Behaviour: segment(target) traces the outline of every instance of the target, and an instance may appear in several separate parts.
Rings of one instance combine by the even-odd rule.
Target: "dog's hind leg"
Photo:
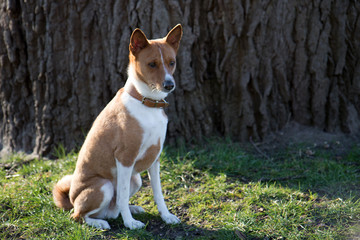
[[[136,175],[131,176],[130,183],[130,197],[132,197],[140,188],[142,184],[142,182],[141,177],[139,173],[135,174]],[[117,218],[120,212],[120,208],[117,207],[115,201],[115,197],[110,204],[110,205],[106,218]],[[133,205],[129,205],[130,212],[133,214],[145,213],[143,212],[145,212],[143,208],[142,207]]]
[[[90,186],[82,191],[76,198],[74,202],[74,212],[71,216],[76,220],[80,220],[82,217],[86,223],[91,226],[102,229],[110,229],[110,226],[107,221],[100,219],[106,217],[109,210],[109,206],[114,194],[114,188],[111,182],[107,180],[103,179],[97,180],[93,179],[96,184]]]
[[[131,175],[130,188],[130,197],[132,197],[135,193],[139,191],[140,187],[142,186],[142,182],[141,177],[139,173],[136,174],[132,176]]]
[[[130,197],[132,197],[140,188],[142,184],[142,182],[141,177],[139,173],[137,173],[131,177],[130,186]],[[145,212],[143,208],[139,206],[133,205],[129,205],[130,211],[132,214],[136,214],[143,213]]]

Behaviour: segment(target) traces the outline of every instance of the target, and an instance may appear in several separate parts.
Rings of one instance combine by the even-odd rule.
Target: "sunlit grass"
[[[312,148],[310,153],[308,147],[302,145],[280,150],[266,158],[245,151],[240,145],[227,141],[212,140],[207,145],[178,148],[167,148],[161,157],[162,167],[161,173],[164,196],[170,211],[182,219],[181,225],[172,226],[164,224],[160,218],[153,200],[152,193],[146,173],[142,174],[145,186],[131,199],[131,203],[141,205],[147,213],[133,216],[147,224],[145,229],[131,231],[124,228],[121,218],[109,221],[112,228],[110,231],[102,231],[74,222],[70,218],[70,213],[56,208],[53,202],[51,193],[53,185],[63,176],[73,172],[77,156],[75,152],[68,154],[60,147],[55,151],[60,160],[33,159],[27,162],[25,154],[17,154],[0,160],[0,239],[183,239],[235,239],[245,235],[247,239],[341,239],[359,235],[360,207],[360,170],[360,147],[355,147],[347,154],[338,156],[326,149]]]

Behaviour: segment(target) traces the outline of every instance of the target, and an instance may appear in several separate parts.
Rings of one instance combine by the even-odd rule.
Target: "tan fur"
[[[136,66],[135,67],[138,78],[154,88],[159,90],[162,89],[163,77],[165,75],[162,69],[159,70],[159,67],[162,66],[161,58],[159,49],[160,49],[164,58],[164,62],[168,73],[172,75],[175,71],[176,65],[170,67],[170,62],[172,61],[176,62],[176,55],[178,50],[179,44],[179,39],[181,39],[182,33],[181,28],[175,28],[169,32],[167,36],[163,38],[154,40],[148,40],[143,32],[141,30],[133,32],[131,39],[134,42],[130,42],[129,49],[129,57],[130,65]],[[157,67],[152,69],[147,66],[151,62],[155,63]],[[139,59],[146,59],[146,61],[139,61]],[[140,47],[141,51],[138,50]]]
[[[150,146],[144,155],[144,157],[138,160],[137,161],[134,167],[135,171],[137,172],[141,172],[149,168],[153,163],[160,151],[161,147],[160,143],[160,139],[159,139],[157,144],[155,145]]]
[[[131,115],[122,102],[121,98],[124,93],[123,87],[97,117],[92,126],[79,153],[75,171],[72,177],[66,176],[56,184],[53,191],[54,202],[57,206],[68,210],[74,207],[74,212],[71,217],[80,222],[84,216],[91,211],[98,208],[102,202],[104,198],[101,188],[106,182],[111,182],[116,192],[117,183],[113,172],[116,167],[116,159],[125,167],[134,166],[135,171],[140,172],[149,168],[159,154],[162,147],[160,140],[149,147],[140,160],[133,164],[139,152],[142,141],[143,131],[138,121]],[[137,72],[138,77],[148,85],[158,89],[162,88],[164,70],[156,71],[148,67],[148,63],[153,61],[157,64],[162,64],[159,48],[163,52],[164,60],[168,73],[173,74],[176,65],[170,67],[170,62],[175,60],[178,45],[176,46],[166,38],[155,40],[147,40],[143,33],[135,30],[133,34],[135,34],[134,40],[130,45],[130,65],[134,65]],[[116,194],[114,194],[110,207],[115,205],[116,199]],[[144,43],[147,47],[142,49]]]
[[[134,65],[136,70],[137,75],[140,79],[148,84],[152,87],[161,90],[163,81],[163,76],[165,76],[165,73],[163,69],[159,69],[159,67],[162,67],[161,57],[159,49],[160,49],[164,57],[169,56],[164,60],[165,66],[170,74],[173,74],[175,70],[175,66],[171,66],[169,65],[171,61],[175,61],[176,54],[175,50],[166,43],[165,39],[158,40],[149,40],[150,45],[137,54],[136,56],[132,54],[129,54],[130,64]],[[155,63],[157,67],[152,69],[147,66],[151,62]],[[146,61],[137,61],[137,59],[149,59]]]
[[[83,206],[85,203],[81,197],[79,198],[80,193],[86,196],[93,191],[100,195],[99,188],[103,185],[98,183],[99,179],[107,179],[114,183],[115,181],[112,174],[111,169],[116,168],[115,158],[125,166],[131,166],[134,162],[139,150],[142,140],[142,130],[138,123],[128,112],[126,108],[122,103],[120,99],[124,90],[120,89],[114,98],[99,115],[95,121],[88,135],[80,152],[73,180],[73,184],[70,191],[70,199],[73,204],[78,204],[82,216],[94,208],[87,206]],[[92,204],[97,205],[101,203],[102,199],[98,196]],[[95,188],[87,191],[90,192],[83,192],[84,188]],[[99,178],[94,178],[95,175]],[[97,185],[98,189],[95,189]]]
[[[64,208],[65,210],[69,210],[73,208],[73,206],[69,198],[69,192],[71,184],[72,175],[68,175],[64,177],[54,186],[53,193],[53,198],[56,206],[60,208]]]
[[[76,210],[72,216],[76,219],[84,216],[85,214],[99,206],[103,198],[100,188],[104,183],[103,179],[107,179],[112,182],[115,183],[111,170],[116,167],[115,158],[119,160],[124,166],[131,166],[134,162],[136,156],[137,156],[142,139],[142,130],[138,123],[128,112],[125,106],[122,104],[121,99],[124,89],[120,89],[114,98],[104,109],[99,115],[95,121],[80,151],[75,171],[72,180],[71,189],[69,182],[60,181],[56,184],[53,192],[54,200],[57,206],[61,208],[71,209],[73,204]],[[151,156],[154,156],[152,147],[149,152],[152,152]],[[137,169],[142,169],[138,163]],[[161,147],[157,147],[157,154]],[[86,199],[92,199],[87,202]],[[146,153],[145,157],[150,154]],[[90,195],[94,195],[93,199]],[[69,198],[67,194],[69,191]]]
[[[103,194],[100,190],[100,189],[105,182],[104,178],[95,177],[90,179],[86,182],[86,188],[81,191],[79,195],[77,195],[75,201],[72,199],[74,203],[74,212],[71,217],[78,221],[82,220],[81,219],[84,215],[92,210],[97,209],[100,205],[103,199]]]

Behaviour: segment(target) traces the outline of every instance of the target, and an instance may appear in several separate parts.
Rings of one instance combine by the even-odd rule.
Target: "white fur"
[[[141,186],[141,177],[139,173],[134,170],[135,163],[143,158],[146,153],[151,146],[160,144],[160,150],[154,161],[148,170],[155,201],[162,219],[167,223],[180,223],[179,219],[168,211],[164,199],[161,188],[160,175],[160,163],[158,159],[160,155],[165,138],[168,120],[162,108],[151,108],[144,105],[138,100],[132,97],[128,93],[133,85],[142,96],[155,100],[161,100],[166,98],[169,93],[174,90],[175,87],[170,91],[163,89],[154,89],[150,87],[144,82],[139,79],[138,80],[134,65],[130,64],[128,68],[128,79],[124,87],[125,90],[121,96],[121,100],[129,113],[139,124],[143,131],[141,144],[137,155],[132,166],[128,167],[125,166],[115,158],[116,166],[110,170],[113,177],[113,181],[107,181],[102,185],[100,189],[103,193],[103,199],[99,207],[85,214],[84,218],[86,223],[92,226],[103,229],[109,229],[110,227],[107,221],[99,218],[117,218],[120,213],[125,226],[131,229],[141,228],[145,226],[142,222],[136,220],[132,217],[132,213],[140,213],[144,211],[140,206],[129,206],[129,198],[137,192]],[[168,70],[165,63],[161,49],[159,48],[164,74],[164,81],[172,81],[175,86],[175,82],[172,74]],[[116,203],[110,205],[111,201],[116,196]]]
[[[157,160],[149,169],[148,171],[152,188],[153,189],[154,199],[157,205],[161,218],[168,224],[175,224],[180,223],[180,220],[174,215],[169,212],[166,206],[162,192],[161,188],[160,175],[160,162]]]
[[[166,133],[168,118],[163,114],[163,109],[157,108],[150,108],[144,105],[138,100],[132,97],[126,92],[122,96],[122,100],[124,104],[129,112],[139,123],[143,131],[142,142],[137,156],[135,162],[143,157],[146,152],[150,146],[158,144],[159,139],[160,141],[161,149],[165,138]]]
[[[145,106],[138,100],[132,97],[126,92],[124,92],[121,99],[126,108],[129,112],[139,123],[143,131],[142,142],[138,154],[135,159],[135,163],[129,167],[123,166],[116,158],[116,165],[117,169],[116,173],[117,183],[116,209],[121,213],[125,226],[131,229],[141,228],[145,226],[142,222],[138,221],[133,218],[131,213],[140,213],[145,211],[141,207],[135,206],[129,206],[129,198],[141,187],[141,179],[139,174],[134,170],[134,166],[137,161],[142,158],[148,149],[153,145],[158,144],[159,139],[161,148],[158,155],[149,170],[149,173],[154,194],[154,198],[162,218],[167,223],[179,223],[180,221],[177,217],[169,213],[162,194],[161,189],[158,158],[161,152],[166,133],[168,118],[163,114],[163,109],[157,108],[150,108]],[[137,82],[137,79],[132,79],[132,83]]]
[[[128,90],[131,84],[133,84],[137,90],[142,96],[155,100],[161,100],[167,97],[168,93],[169,92],[164,92],[157,90],[153,90],[148,87],[144,82],[136,78],[136,73],[134,67],[131,65],[129,65],[128,70],[128,79],[124,87],[125,87],[125,90]]]
[[[151,145],[157,145],[159,140],[161,148],[158,155],[149,170],[149,174],[154,194],[154,198],[161,216],[166,223],[179,223],[180,221],[177,217],[169,213],[162,194],[161,189],[158,158],[161,152],[166,133],[168,119],[164,114],[163,109],[157,108],[150,108],[145,106],[138,100],[132,97],[126,92],[124,92],[121,100],[129,112],[139,123],[143,131],[142,142],[137,156],[133,165],[129,167],[125,167],[116,158],[116,169],[111,169],[114,181],[106,183],[100,188],[104,195],[104,199],[98,208],[90,212],[84,217],[85,221],[88,225],[103,229],[110,229],[108,222],[104,220],[92,218],[90,216],[97,213],[97,218],[117,218],[120,213],[125,226],[131,229],[141,228],[145,226],[142,222],[136,220],[132,217],[132,213],[141,213],[145,211],[140,206],[129,206],[129,198],[138,191],[141,186],[141,175],[134,170],[135,162],[142,158]],[[116,206],[112,209],[108,208],[114,193],[114,189],[116,189]],[[131,82],[138,82],[135,78]]]
[[[129,228],[130,229],[136,229],[141,228],[145,226],[142,222],[138,221],[133,218],[129,207],[130,189],[130,185],[132,170],[134,165],[129,167],[126,167],[121,164],[116,158],[117,174],[117,184],[116,207],[120,212],[125,226]]]
[[[165,64],[162,53],[161,49],[159,46],[159,50],[161,58],[162,63],[165,73],[165,79],[171,79],[172,83],[173,81],[174,86],[173,90],[170,91],[170,92],[174,90],[175,88],[175,81],[173,77],[168,71],[165,65]]]
[[[85,216],[84,219],[87,225],[88,224],[90,226],[101,229],[110,229],[110,226],[106,220],[90,218]]]
[[[163,67],[166,74],[169,74],[167,68],[166,68],[162,53],[160,46],[158,49],[159,49],[160,54]]]
[[[84,217],[85,222],[89,225],[97,228],[104,229],[110,229],[110,226],[107,221],[100,219],[91,218],[90,216],[94,214],[97,214],[97,218],[104,218],[108,216],[109,205],[114,193],[114,189],[112,183],[109,181],[102,186],[100,190],[103,192],[103,200],[99,207],[99,208],[93,210],[86,214]]]
[[[140,188],[142,184],[142,182],[141,177],[139,173],[136,174],[131,177],[130,188],[130,197],[132,197]]]
[[[141,177],[139,173],[132,176],[131,175],[130,186],[130,193],[129,197],[131,198],[140,188],[142,184]],[[116,205],[114,209],[108,209],[107,213],[105,217],[106,218],[113,218],[113,219],[117,218],[120,212],[120,207],[119,209]],[[130,205],[129,207],[132,214],[136,214],[145,212],[143,208],[139,206]],[[114,181],[113,182],[114,189],[117,188],[118,181],[122,181],[117,178],[117,171],[118,171],[117,167],[112,169],[111,169]]]
[[[133,215],[134,214],[144,213],[145,211],[142,207],[134,205],[129,205],[130,211]]]

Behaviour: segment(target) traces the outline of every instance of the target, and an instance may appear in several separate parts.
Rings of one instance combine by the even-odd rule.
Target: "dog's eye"
[[[175,61],[170,61],[169,66],[171,67],[175,66]]]
[[[151,62],[147,65],[151,68],[155,68],[156,67],[156,63],[155,62]]]

